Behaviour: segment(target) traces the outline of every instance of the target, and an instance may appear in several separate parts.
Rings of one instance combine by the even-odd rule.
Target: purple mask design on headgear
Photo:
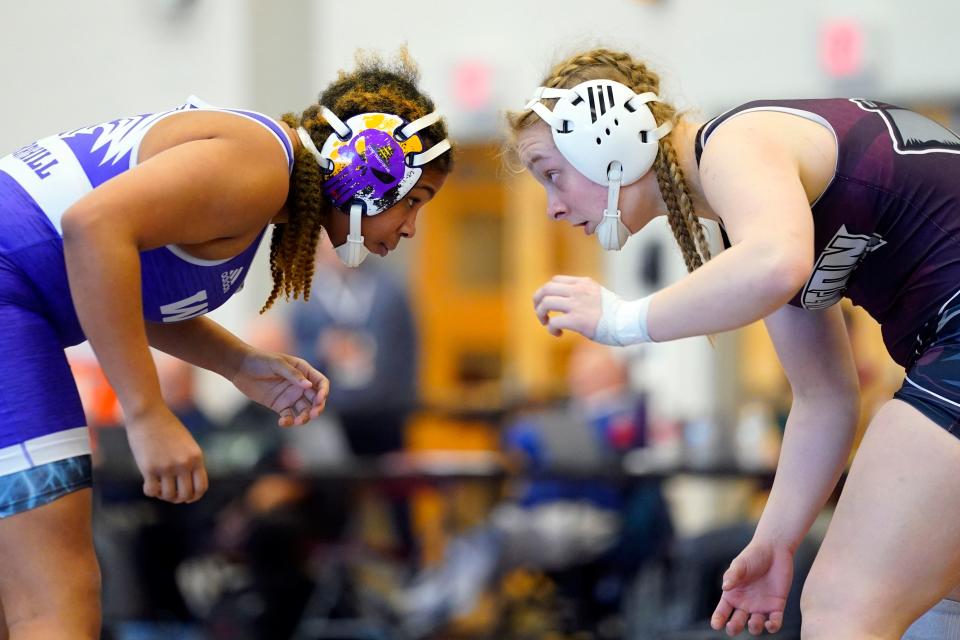
[[[352,200],[357,197],[370,200],[381,210],[391,207],[399,198],[398,186],[405,173],[404,152],[400,145],[389,133],[376,129],[366,129],[357,133],[350,142],[349,147],[343,148],[339,151],[339,159],[348,161],[344,167],[325,181],[323,187],[324,194],[337,208],[343,208]]]

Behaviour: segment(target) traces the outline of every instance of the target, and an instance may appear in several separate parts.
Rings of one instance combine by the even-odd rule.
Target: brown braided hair
[[[351,72],[340,71],[336,80],[321,93],[317,104],[311,105],[299,117],[292,113],[283,114],[282,120],[295,130],[300,126],[306,130],[317,147],[321,148],[333,129],[320,114],[320,104],[328,107],[344,121],[357,114],[368,112],[394,113],[409,122],[434,111],[435,107],[431,99],[418,88],[420,78],[418,69],[404,47],[395,61],[387,63],[377,56],[360,53],[357,58],[357,68]],[[274,225],[270,247],[270,266],[273,288],[260,313],[270,308],[279,296],[309,299],[316,249],[322,229],[334,213],[331,203],[323,196],[321,187],[325,177],[314,157],[302,145],[296,153],[286,207],[289,215],[287,222]],[[446,122],[442,119],[419,133],[426,148],[447,138]],[[429,163],[447,174],[453,169],[453,149]]]
[[[681,249],[688,271],[692,272],[710,259],[711,255],[705,234],[691,202],[690,194],[670,135],[659,140],[659,151],[654,163],[659,188],[668,210],[668,220],[674,236]],[[621,82],[636,93],[653,92],[659,94],[659,76],[627,53],[603,48],[599,48],[572,56],[553,67],[541,85],[552,88],[571,88],[587,80],[607,79]],[[539,117],[531,110],[507,113],[508,123],[514,138],[523,130],[539,122]],[[659,99],[648,104],[658,124],[668,121],[676,124],[680,117],[675,107]]]

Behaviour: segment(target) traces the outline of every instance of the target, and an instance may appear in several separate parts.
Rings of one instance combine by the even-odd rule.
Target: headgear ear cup
[[[629,231],[621,221],[618,206],[620,186],[632,184],[649,171],[657,156],[659,140],[669,133],[673,123],[665,122],[658,126],[647,103],[659,99],[654,93],[635,94],[630,88],[616,81],[602,79],[583,82],[570,89],[540,88],[526,107],[533,110],[551,126],[553,140],[561,154],[579,172],[595,183],[608,186],[608,205],[597,231],[598,238],[606,250],[620,250],[629,236]],[[558,99],[552,111],[539,101],[550,98]]]

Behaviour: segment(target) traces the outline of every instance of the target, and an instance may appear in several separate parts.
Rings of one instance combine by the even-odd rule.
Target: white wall
[[[0,10],[0,75],[4,88],[0,112],[0,149],[4,153],[40,136],[133,113],[149,112],[180,103],[192,92],[213,103],[245,103],[250,97],[247,75],[246,0],[151,0],[144,2],[113,0],[82,2],[67,0],[39,0],[28,2],[5,2]]]
[[[960,57],[960,45],[955,26],[960,20],[960,4],[942,0],[917,0],[909,3],[890,0],[809,0],[801,3],[778,0],[550,0],[488,0],[481,2],[414,0],[364,0],[362,18],[352,22],[352,13],[345,2],[317,2],[315,45],[318,83],[327,80],[335,70],[350,65],[354,49],[361,47],[390,52],[405,41],[421,65],[426,86],[451,114],[452,133],[458,137],[487,134],[493,121],[484,114],[456,112],[451,86],[453,69],[463,60],[484,59],[495,67],[492,110],[520,107],[552,63],[568,53],[602,43],[628,49],[646,59],[664,78],[665,93],[682,106],[700,107],[709,112],[750,99],[830,95],[839,89],[820,69],[817,41],[824,20],[851,17],[861,21],[867,33],[867,48],[876,66],[876,80],[868,83],[877,98],[957,96],[960,89],[954,62]]]

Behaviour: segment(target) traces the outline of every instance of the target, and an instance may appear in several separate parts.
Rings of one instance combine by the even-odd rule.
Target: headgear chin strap
[[[610,251],[614,250],[619,251],[631,235],[630,231],[623,222],[618,207],[618,203],[622,174],[622,168],[619,162],[615,161],[611,163],[608,175],[609,184],[608,189],[607,207],[603,212],[603,216],[600,223],[596,228],[595,232],[600,243],[604,250]]]
[[[350,211],[350,230],[346,242],[335,249],[342,262],[349,267],[358,267],[370,253],[365,247],[361,227],[362,215],[374,216],[392,207],[407,195],[422,175],[422,167],[452,147],[446,138],[425,151],[419,132],[441,120],[437,110],[409,123],[397,115],[384,113],[361,113],[343,121],[322,104],[319,111],[335,131],[326,140],[321,150],[317,149],[307,131],[298,127],[298,136],[328,176],[322,187],[323,193],[337,209]]]
[[[574,168],[593,182],[608,186],[607,207],[596,230],[598,239],[605,250],[620,250],[630,236],[630,230],[623,224],[618,206],[620,187],[637,181],[651,169],[658,152],[658,142],[670,132],[673,123],[665,122],[658,126],[647,103],[658,100],[658,96],[651,92],[636,94],[628,87],[616,81],[602,79],[583,82],[570,89],[539,87],[534,97],[526,106],[550,125],[553,139],[559,151]],[[552,111],[539,100],[558,99]]]

